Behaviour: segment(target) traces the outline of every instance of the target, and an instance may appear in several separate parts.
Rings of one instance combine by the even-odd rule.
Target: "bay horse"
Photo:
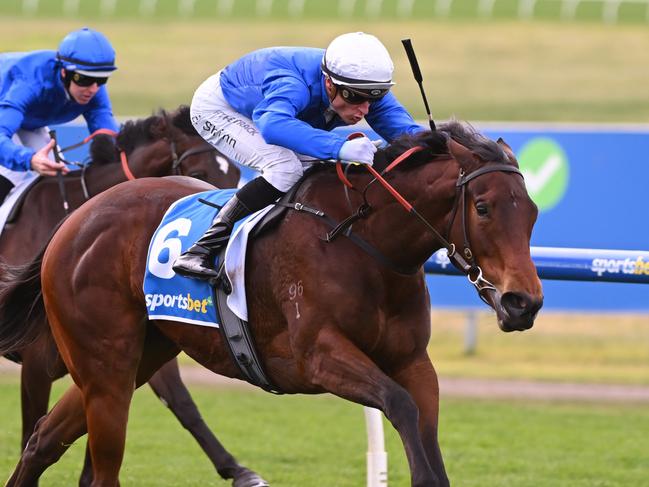
[[[148,118],[126,122],[114,140],[109,135],[99,135],[93,139],[90,148],[90,164],[82,171],[72,172],[64,177],[65,194],[71,210],[75,210],[86,200],[129,178],[161,177],[175,174],[184,175],[203,180],[219,188],[234,188],[239,180],[240,170],[203,140],[190,123],[189,106],[181,106],[173,112],[162,110]],[[18,213],[4,228],[0,236],[0,256],[5,264],[18,265],[30,262],[49,239],[52,231],[65,216],[57,178],[40,178],[28,192]],[[46,322],[42,320],[40,333],[34,341],[14,351],[9,358],[22,364],[21,370],[22,450],[26,445],[37,422],[47,411],[52,382],[68,372],[59,355]],[[149,384],[154,392],[198,442],[223,478],[250,479],[257,475],[237,464],[233,457],[224,449],[205,423],[180,377],[177,362],[174,358],[149,379]],[[86,461],[80,484],[90,484],[91,475],[90,464]],[[125,159],[121,161],[120,152],[124,153]]]
[[[376,155],[375,169],[384,173],[394,192],[413,207],[408,215],[392,193],[373,183],[374,175],[352,168],[345,180],[363,191],[346,191],[331,164],[315,171],[301,184],[292,201],[295,209],[318,209],[334,220],[344,220],[356,206],[364,207],[350,233],[375,249],[368,254],[350,238],[324,239],[331,226],[312,211],[289,211],[275,229],[259,234],[249,247],[246,266],[247,299],[251,329],[261,363],[275,389],[287,393],[331,393],[347,400],[381,410],[399,433],[411,472],[411,486],[449,486],[438,442],[438,378],[426,350],[430,335],[430,301],[422,265],[435,250],[447,245],[452,261],[463,268],[483,299],[494,309],[499,327],[505,331],[530,329],[543,302],[542,288],[528,249],[537,209],[528,194],[511,149],[503,141],[493,142],[463,123],[452,122],[435,131],[400,139]],[[94,472],[93,486],[116,486],[124,449],[128,412],[133,390],[181,349],[212,372],[242,379],[218,329],[159,320],[148,321],[142,286],[150,240],[165,210],[177,199],[209,188],[199,181],[174,177],[135,181],[112,188],[83,206],[62,224],[42,254],[0,296],[0,352],[29,337],[31,331],[22,325],[29,310],[14,305],[16,297],[32,302],[31,313],[47,313],[54,338],[75,382],[37,427],[6,486],[28,486],[80,436],[87,431]],[[397,154],[415,145],[423,148],[392,169],[389,164]]]

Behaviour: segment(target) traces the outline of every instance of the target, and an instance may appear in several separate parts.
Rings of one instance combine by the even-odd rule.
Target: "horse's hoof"
[[[237,477],[233,480],[233,487],[269,487],[270,484],[253,471],[248,471]]]

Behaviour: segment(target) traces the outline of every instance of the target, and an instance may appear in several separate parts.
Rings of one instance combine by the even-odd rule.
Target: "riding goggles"
[[[78,73],[79,72],[71,72],[71,80],[77,85],[81,87],[87,87],[91,86],[96,83],[99,87],[103,85],[108,81],[108,77],[93,77]]]
[[[356,105],[368,102],[374,102],[379,100],[385,96],[389,92],[389,88],[352,88],[346,85],[336,85],[344,101],[350,104]]]

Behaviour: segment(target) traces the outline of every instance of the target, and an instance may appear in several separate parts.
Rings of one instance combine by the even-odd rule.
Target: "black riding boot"
[[[213,259],[221,247],[226,244],[230,236],[235,222],[251,213],[248,207],[244,204],[234,195],[221,209],[211,226],[195,244],[177,258],[172,267],[177,274],[200,279],[208,279],[216,276],[217,272],[213,267]]]
[[[223,246],[227,244],[234,225],[238,220],[271,204],[284,193],[278,190],[262,177],[258,177],[242,187],[223,207],[218,214],[212,225],[202,237],[191,247],[177,258],[172,267],[177,274],[198,279],[209,279],[217,276],[217,272],[213,267],[213,258]]]

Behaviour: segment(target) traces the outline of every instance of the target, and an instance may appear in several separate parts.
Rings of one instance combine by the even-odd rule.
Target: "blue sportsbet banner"
[[[539,218],[534,230],[532,245],[536,247],[562,247],[600,249],[649,251],[649,219],[646,215],[647,187],[649,180],[649,127],[571,127],[476,124],[477,128],[493,139],[503,137],[516,153],[525,176],[527,188],[540,210]],[[603,282],[577,282],[544,280],[545,308],[559,310],[631,311],[649,312],[649,286]],[[429,276],[428,280],[433,306],[485,308],[463,277]],[[61,146],[72,144],[88,134],[83,127],[72,125],[56,127]],[[73,160],[82,160],[86,153],[84,148],[67,156]],[[243,177],[250,179],[255,174],[243,167]]]

